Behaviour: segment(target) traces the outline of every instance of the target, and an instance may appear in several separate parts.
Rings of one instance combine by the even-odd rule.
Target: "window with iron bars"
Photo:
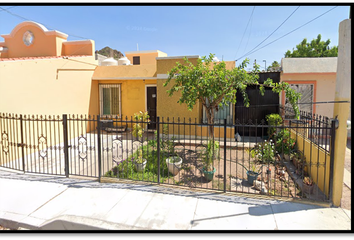
[[[229,101],[227,106],[224,104],[222,104],[221,108],[220,105],[217,112],[215,109],[214,114],[214,123],[217,124],[222,124],[224,123],[224,119],[226,119],[227,124],[232,124],[233,118],[233,113],[232,106],[233,106]],[[202,122],[203,124],[207,124],[207,116],[205,107],[203,105],[203,117]],[[207,103],[208,105],[208,102]]]
[[[99,89],[100,97],[99,95],[100,101],[100,115],[103,116],[107,116],[107,115],[120,117],[121,115],[121,93],[120,84],[99,84]]]

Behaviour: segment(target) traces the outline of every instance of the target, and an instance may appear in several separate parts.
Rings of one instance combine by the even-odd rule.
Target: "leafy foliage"
[[[330,42],[330,38],[326,41],[321,41],[321,34],[318,34],[317,39],[313,39],[311,42],[307,42],[307,40],[305,37],[303,40],[300,44],[296,45],[296,49],[293,48],[293,51],[288,50],[285,54],[285,58],[290,58],[311,57],[337,57],[338,55],[338,48],[337,46],[329,47]]]
[[[213,170],[213,166],[214,160],[219,160],[220,156],[220,151],[219,153],[220,146],[218,141],[210,140],[209,140],[205,149],[202,153],[202,157],[204,162],[204,166],[206,170],[207,171],[211,171]]]
[[[286,129],[282,129],[276,136],[276,151],[280,153],[282,152],[285,154],[289,154],[295,150],[296,141],[290,137],[290,131]]]
[[[185,103],[190,111],[199,101],[205,108],[209,126],[209,136],[214,137],[214,113],[223,105],[228,106],[229,103],[235,104],[237,91],[241,92],[246,108],[250,103],[246,90],[248,85],[260,85],[260,94],[264,95],[265,86],[272,87],[273,92],[279,93],[284,90],[286,97],[292,105],[297,117],[299,113],[297,102],[301,95],[290,88],[288,83],[273,83],[272,79],[267,79],[264,84],[258,84],[259,65],[255,64],[253,69],[250,73],[245,70],[250,59],[244,60],[239,66],[232,69],[226,69],[226,64],[224,61],[218,62],[213,62],[214,54],[210,54],[209,57],[202,57],[198,59],[195,66],[185,57],[183,63],[177,62],[175,67],[169,72],[168,78],[164,85],[165,88],[171,83],[172,84],[167,92],[171,96],[176,92],[181,92],[181,96],[178,101],[179,104]],[[172,78],[175,81],[171,82]]]
[[[267,71],[271,71],[273,69],[279,68],[280,66],[280,65],[277,61],[273,61],[273,62],[269,67],[268,65]]]
[[[266,114],[266,119],[269,125],[273,126],[277,126],[281,124],[282,123],[282,119],[280,115],[278,114],[268,114],[267,116]],[[276,128],[274,127],[270,127],[269,126],[268,131],[269,138],[272,138],[276,132]]]
[[[274,163],[275,161],[275,145],[273,141],[271,140],[267,141],[265,141],[261,143],[256,144],[253,148],[250,149],[250,154],[252,158],[256,158],[259,162],[264,163]]]

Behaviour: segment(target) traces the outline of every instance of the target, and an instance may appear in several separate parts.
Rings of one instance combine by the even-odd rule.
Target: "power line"
[[[251,24],[249,30],[250,28],[249,34],[246,45],[242,54],[244,54],[247,48],[249,41],[251,33],[252,25],[253,21],[253,17],[251,19]],[[253,16],[253,14],[251,15]]]
[[[3,12],[4,11],[8,13],[9,13],[9,14],[22,19],[28,21],[32,21],[34,20],[31,20],[22,16],[19,15],[11,12],[6,9],[5,9],[1,7],[0,6],[0,10],[1,8]],[[87,38],[75,35],[68,33],[71,37],[74,37],[84,39],[89,39]],[[56,29],[49,26],[44,24],[43,24],[37,21],[34,21],[35,22],[39,23],[46,26],[46,27],[50,29],[54,30]]]
[[[257,49],[252,52],[246,54],[236,60],[237,61],[246,56],[258,51],[258,50],[262,49],[267,46],[271,44],[288,35],[304,26],[308,24],[322,16],[326,14],[334,9],[338,7],[339,6],[334,6],[336,7],[332,8],[329,10],[320,15],[304,24],[297,28],[291,31],[275,40],[267,44],[262,47]]]
[[[253,14],[255,7],[256,6],[254,6],[248,22],[247,24],[244,32],[239,46],[236,52],[235,56],[235,58],[237,54],[241,45],[245,34],[248,27],[250,21],[253,15]]]
[[[13,7],[6,8],[6,10],[16,7],[18,6],[11,6]],[[0,13],[2,11],[6,11],[4,9],[2,10],[0,10]]]
[[[276,32],[290,17],[301,7],[299,5],[283,22],[267,37],[255,47],[251,50],[246,53],[245,55],[249,54],[251,52],[259,46],[264,42]]]

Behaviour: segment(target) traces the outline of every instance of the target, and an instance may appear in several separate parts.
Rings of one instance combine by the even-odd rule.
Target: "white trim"
[[[121,85],[119,84],[109,84],[101,83],[103,84],[99,84],[99,96],[100,116],[109,116],[116,117],[116,115],[108,114],[109,115],[104,115],[103,112],[103,99],[102,101],[103,93],[103,89],[106,88],[111,88],[111,86],[117,87],[115,86],[117,86],[119,90],[118,89],[119,95],[119,114],[118,118],[121,118],[122,114],[120,113],[122,112],[121,105]]]
[[[156,60],[160,60],[175,59],[182,59],[186,57],[187,59],[190,58],[200,58],[200,56],[198,55],[192,55],[188,56],[179,56],[163,57],[156,57]]]
[[[92,80],[157,80],[157,78],[155,77],[109,77],[105,78],[99,77],[94,77],[96,78],[92,78]]]
[[[57,35],[57,36],[62,38],[67,39],[68,35],[64,33],[54,30],[50,31],[44,26],[41,24],[31,21],[25,21],[19,24],[12,30],[10,34],[0,35],[4,38],[14,37],[14,36],[17,32],[19,30],[23,27],[28,26],[34,26],[39,28],[47,35]]]
[[[167,79],[169,75],[167,74],[157,74],[157,79]]]

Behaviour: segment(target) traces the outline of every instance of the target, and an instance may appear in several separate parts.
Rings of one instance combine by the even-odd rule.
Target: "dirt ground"
[[[295,186],[293,179],[288,174],[284,167],[284,171],[279,170],[272,164],[265,164],[255,163],[256,170],[261,172],[257,179],[260,183],[260,188],[257,189],[247,182],[246,170],[239,163],[243,164],[248,169],[254,160],[247,151],[236,149],[227,149],[226,154],[226,187],[227,191],[235,191],[248,193],[261,194],[261,189],[263,188],[262,194],[266,194],[287,197],[297,197],[300,191]],[[221,160],[213,162],[216,170],[212,181],[207,180],[201,170],[203,167],[203,161],[198,153],[202,150],[197,147],[186,146],[185,148],[181,147],[176,149],[179,154],[184,160],[181,171],[172,179],[167,179],[166,183],[174,184],[191,187],[198,187],[210,189],[216,189],[223,190],[224,186],[224,161],[223,159],[224,153],[223,149],[220,149]]]

